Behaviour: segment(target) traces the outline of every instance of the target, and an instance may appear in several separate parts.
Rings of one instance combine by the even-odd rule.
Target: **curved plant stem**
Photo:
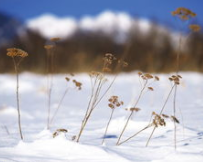
[[[67,88],[64,93],[55,111],[50,121],[50,126],[53,121],[58,112],[61,105],[69,89],[70,88]]]
[[[117,141],[116,145],[119,145],[119,143],[123,134],[126,129],[130,119],[133,114],[133,112],[132,110],[128,118],[122,131]]]
[[[150,136],[147,141],[146,146],[147,147],[150,141],[150,139],[151,139],[154,132],[157,127],[155,125],[152,132],[150,135]]]
[[[160,116],[162,114],[165,107],[167,103],[174,88],[175,87],[176,87],[175,83],[171,88],[171,89],[167,97],[161,110],[159,114]],[[153,134],[155,131],[157,127],[155,125],[152,132],[153,133],[151,133],[149,138],[146,144],[146,148],[148,146],[151,139],[153,135]]]
[[[115,109],[112,109],[112,111],[108,122],[106,128],[103,138],[102,143],[103,144],[105,140],[105,137],[107,133],[109,125],[112,119],[113,114]]]
[[[150,125],[149,125],[145,127],[136,133],[125,140],[119,143],[118,145],[120,145],[124,143],[133,138],[143,131],[149,128],[150,127],[152,126]]]

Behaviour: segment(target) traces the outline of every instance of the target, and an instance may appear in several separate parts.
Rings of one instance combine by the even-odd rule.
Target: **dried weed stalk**
[[[179,84],[180,86],[180,80],[183,78],[179,75],[171,75],[173,76],[169,77],[169,79],[172,83],[172,85],[168,95],[165,101],[159,114],[159,115],[163,115],[163,112],[168,101],[173,91],[176,92],[175,89]],[[175,133],[174,140],[174,145],[176,149],[176,124],[179,123],[175,115],[174,115],[175,113],[175,111],[172,118],[175,124],[174,123],[175,127],[174,129]],[[156,128],[157,127],[154,127],[152,133],[151,133],[149,138],[146,144],[147,147],[149,143],[154,132]],[[173,110],[175,110],[174,108]]]
[[[50,127],[53,122],[59,110],[64,99],[70,88],[70,87],[68,85],[67,87],[64,92],[60,100],[56,109],[53,114],[53,115],[50,120],[50,125],[49,125]],[[69,85],[70,82],[72,82],[75,86],[77,90],[81,90],[82,88],[82,83],[77,81],[76,80],[71,78],[72,77],[65,77],[65,79],[68,84]],[[71,74],[71,76],[74,76],[74,74]]]
[[[183,7],[179,7],[174,11],[171,12],[172,15],[176,17],[183,22],[187,22],[194,18],[197,14],[192,11],[189,9]],[[180,31],[180,34],[178,48],[176,60],[176,75],[178,75],[180,68],[180,58],[182,43],[182,31]],[[175,84],[175,87],[173,99],[173,108],[174,118],[176,115],[176,104],[177,88],[177,84]],[[200,31],[201,27],[199,25],[195,24],[191,24],[190,26],[189,24],[189,29],[194,32],[196,32]],[[176,150],[176,139],[177,135],[176,134],[177,130],[176,126],[176,122],[174,120],[174,147]]]
[[[50,121],[51,105],[52,90],[53,86],[53,75],[55,66],[54,65],[54,56],[56,48],[56,42],[60,40],[60,38],[51,38],[48,43],[43,47],[45,48],[47,52],[46,51],[47,57],[47,82],[48,98],[48,102],[47,107],[48,105],[47,112],[48,110],[47,115],[47,129],[49,129],[50,125]]]
[[[119,101],[119,100],[118,96],[111,96],[108,101],[109,101],[108,107],[111,108],[112,112],[111,110],[111,114],[105,130],[104,136],[103,137],[102,144],[104,144],[106,133],[107,135],[108,128],[113,116],[115,108],[117,108],[123,105],[125,103],[123,101]]]
[[[123,61],[119,60],[113,55],[109,53],[106,53],[103,59],[104,63],[103,65],[102,72],[97,72],[93,71],[89,74],[91,81],[91,94],[89,102],[86,110],[85,115],[82,121],[81,127],[78,135],[76,141],[79,142],[80,138],[87,123],[93,111],[101,101],[112,86],[117,76],[116,74],[114,78],[111,82],[107,87],[103,94],[101,94],[101,90],[104,89],[104,84],[105,84],[107,80],[105,76],[105,73],[108,72],[108,73],[112,71],[112,66],[113,62],[117,62],[116,70],[117,70],[123,67],[127,66],[127,63]]]
[[[121,134],[120,134],[118,139],[116,145],[119,145],[120,143],[121,138],[124,133],[131,118],[135,111],[136,112],[140,111],[140,108],[137,108],[137,106],[140,100],[143,95],[144,91],[147,90],[154,91],[153,87],[151,87],[151,84],[155,81],[159,81],[159,77],[155,76],[154,76],[151,74],[147,73],[143,74],[142,72],[138,72],[139,77],[140,81],[141,88],[138,98],[135,103],[133,107],[131,108],[130,109],[130,113],[124,126],[122,130]]]
[[[16,97],[17,103],[18,119],[18,123],[20,135],[20,136],[23,141],[23,136],[21,126],[21,118],[20,109],[19,92],[19,67],[21,62],[22,62],[24,58],[28,56],[28,53],[20,49],[16,48],[8,48],[7,51],[7,56],[11,57],[13,61],[16,75]]]

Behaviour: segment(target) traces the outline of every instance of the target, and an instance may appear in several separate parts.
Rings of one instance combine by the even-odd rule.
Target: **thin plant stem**
[[[128,118],[122,131],[117,141],[116,145],[119,145],[119,143],[123,134],[126,129],[130,119],[133,114],[133,112],[132,110]]]
[[[156,128],[158,127],[154,126],[153,130],[150,135],[150,136],[147,141],[146,146],[147,147],[149,143],[151,138],[152,138],[153,133],[154,133]]]
[[[64,92],[62,97],[53,115],[50,121],[50,126],[53,121],[58,112],[61,105],[69,89],[68,87]]]
[[[133,111],[132,111],[129,116],[123,129],[117,141],[116,145],[119,145],[119,143],[123,134],[126,129],[130,119],[133,113]],[[140,93],[136,102],[134,105],[134,107],[136,107],[141,98],[142,95],[144,90],[145,90],[147,83],[147,79],[146,81],[140,92]]]
[[[177,85],[175,85],[175,88],[173,102],[173,111],[174,115],[173,113],[174,117],[176,117],[176,99],[177,89]],[[177,133],[177,129],[175,119],[174,122],[174,146],[175,150],[177,146],[176,147],[176,143],[177,139],[176,141]]]
[[[20,64],[17,64],[14,58],[15,57],[12,57],[15,69],[16,77],[16,82],[17,80],[16,87],[16,98],[17,104],[18,118],[18,123],[19,129],[21,140],[23,140],[23,136],[21,126],[21,115],[20,110],[19,95],[19,80],[18,65]]]
[[[161,110],[159,114],[160,116],[162,114],[165,107],[171,95],[173,90],[176,85],[174,84],[171,88],[171,89],[165,101]],[[157,127],[155,125],[153,129],[153,130],[147,142],[146,147],[148,146],[151,139],[153,135],[153,134],[155,131]]]
[[[108,128],[113,116],[114,110],[116,109],[113,108],[108,122],[106,127],[105,131],[102,142],[102,146],[104,144],[106,133],[107,135]]]
[[[99,78],[96,78],[96,80],[93,86],[91,98],[90,98],[86,112],[83,120],[81,126],[78,136],[77,140],[75,141],[79,142],[80,138],[87,123],[93,111],[96,107],[101,101],[109,90],[115,81],[115,80],[117,76],[118,75],[116,75],[110,85],[108,86],[106,90],[100,98],[99,99],[99,95],[103,86],[103,80],[99,80],[99,82],[97,85],[96,82],[97,82]],[[94,92],[95,87],[97,87],[95,91]]]
[[[120,145],[128,141],[136,136],[143,131],[149,128],[150,127],[152,126],[150,125],[149,125],[145,127],[136,133],[125,140],[119,143],[118,145]]]

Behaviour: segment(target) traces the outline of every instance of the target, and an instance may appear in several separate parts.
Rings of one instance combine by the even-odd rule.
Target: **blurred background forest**
[[[113,53],[118,59],[125,55],[125,61],[129,63],[128,67],[123,70],[127,71],[140,70],[150,72],[168,72],[175,71],[175,62],[178,46],[180,31],[176,32],[171,30],[165,26],[162,26],[152,20],[143,23],[142,19],[132,18],[130,27],[124,32],[119,29],[119,25],[117,21],[111,24],[110,31],[102,30],[104,29],[92,30],[88,30],[77,26],[70,36],[65,36],[54,44],[50,41],[48,37],[44,36],[40,31],[26,25],[14,17],[0,11],[0,73],[13,72],[13,64],[11,59],[6,56],[6,49],[13,47],[19,48],[25,50],[29,55],[21,66],[21,71],[29,71],[41,73],[46,73],[46,63],[47,57],[45,45],[55,45],[54,54],[54,59],[55,73],[78,72],[83,72],[100,69],[102,65],[102,59],[105,53]],[[203,71],[203,34],[201,31],[197,33],[192,33],[187,30],[184,30],[183,38],[182,51],[180,57],[180,70],[185,71]],[[103,28],[109,28],[104,20]]]

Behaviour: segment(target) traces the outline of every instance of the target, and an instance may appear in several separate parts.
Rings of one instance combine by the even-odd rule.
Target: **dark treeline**
[[[130,64],[125,70],[126,71],[140,70],[150,72],[168,72],[175,71],[176,65],[175,59],[176,61],[177,48],[175,48],[173,44],[179,42],[172,42],[171,36],[170,32],[160,32],[160,29],[155,25],[153,25],[148,33],[143,33],[137,28],[132,29],[127,40],[123,43],[118,43],[115,39],[116,32],[111,35],[104,34],[101,32],[89,32],[79,31],[70,38],[63,40],[57,41],[54,51],[54,68],[56,73],[63,72],[82,72],[101,69],[102,63],[102,58],[105,53],[113,53],[118,59],[125,55],[124,60]],[[44,47],[48,41],[39,34],[35,32],[27,30],[23,36],[17,36],[11,43],[0,47],[0,71],[1,73],[13,71],[13,67],[12,60],[6,56],[6,49],[12,47],[20,48],[28,52],[29,56],[22,62],[21,69],[23,71],[29,71],[42,73],[46,73],[46,50]],[[180,70],[187,71],[203,71],[203,33],[189,34],[188,39],[184,39],[183,47],[180,60]]]

